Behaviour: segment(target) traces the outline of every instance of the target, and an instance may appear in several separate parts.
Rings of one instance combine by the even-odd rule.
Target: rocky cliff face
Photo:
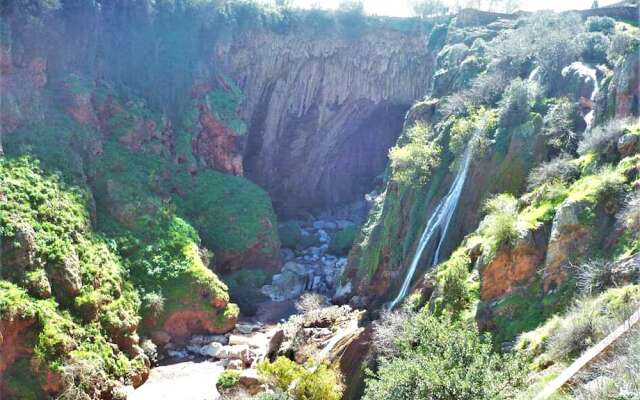
[[[284,35],[265,30],[244,32],[232,42],[221,44],[216,50],[214,63],[227,66],[230,73],[243,89],[245,97],[242,114],[249,123],[246,147],[244,153],[246,176],[258,183],[273,196],[275,207],[286,213],[317,209],[355,200],[372,187],[373,180],[385,168],[387,151],[395,142],[400,132],[404,115],[412,103],[426,92],[433,70],[433,52],[427,49],[425,35],[414,32],[406,33],[387,28],[383,28],[352,37],[332,33],[319,37],[302,31]]]
[[[435,53],[425,45],[430,26],[407,21],[319,15],[325,26],[316,26],[314,16],[286,15],[288,22],[265,22],[266,16],[259,14],[252,25],[241,25],[242,6],[231,8],[208,7],[170,11],[141,2],[135,6],[121,5],[49,8],[28,10],[9,4],[2,10],[9,35],[0,45],[1,85],[7,95],[0,112],[4,134],[44,116],[42,108],[71,72],[88,82],[101,81],[144,99],[153,111],[165,114],[171,120],[173,141],[182,142],[180,136],[186,134],[197,163],[233,175],[244,175],[269,191],[278,210],[286,214],[299,214],[357,199],[372,187],[373,180],[385,167],[387,151],[398,137],[405,112],[413,102],[425,94],[432,74]],[[78,121],[96,123],[94,115],[71,113]],[[46,36],[59,46],[39,46],[35,42]],[[72,49],[64,46],[80,36],[87,38]]]

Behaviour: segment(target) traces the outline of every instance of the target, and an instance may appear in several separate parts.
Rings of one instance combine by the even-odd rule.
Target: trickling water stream
[[[435,266],[439,262],[441,249],[443,244],[446,240],[449,226],[457,208],[461,193],[465,183],[471,161],[473,150],[472,144],[474,139],[482,129],[484,125],[484,121],[482,121],[475,131],[472,139],[466,148],[463,158],[463,162],[446,196],[440,201],[427,223],[419,242],[415,253],[400,290],[396,298],[385,306],[388,310],[392,309],[406,296],[423,252],[428,244],[439,234],[439,238],[431,266]]]

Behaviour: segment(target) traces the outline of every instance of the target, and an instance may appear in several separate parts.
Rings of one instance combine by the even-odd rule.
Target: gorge
[[[217,1],[7,0],[0,5],[0,399],[246,399],[529,399],[640,306],[640,33],[637,0],[572,12],[500,13],[472,9],[436,9],[420,17],[402,18],[365,15],[357,2],[334,11],[264,4],[246,0]],[[640,366],[635,354],[640,335],[634,332],[557,395],[559,399],[596,399],[633,392]]]

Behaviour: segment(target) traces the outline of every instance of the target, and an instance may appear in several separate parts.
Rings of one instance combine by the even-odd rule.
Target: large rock
[[[273,276],[271,285],[266,285],[261,288],[261,292],[265,295],[269,297],[274,301],[283,301],[297,298],[301,295],[305,288],[307,283],[307,277],[304,275],[300,275],[289,270],[285,270],[280,273]]]
[[[617,146],[618,151],[623,158],[635,154],[640,148],[640,136],[633,134],[626,134],[620,137],[618,141]]]
[[[590,99],[597,84],[596,79],[596,71],[590,67],[581,62],[575,62],[562,69],[562,84],[558,91],[569,96],[572,100],[576,101],[582,98],[585,99]]]
[[[640,104],[640,49],[624,56],[614,68],[612,77],[602,89],[597,97],[597,101],[598,107],[596,108],[597,120],[602,121],[613,117],[622,118],[633,116],[638,116],[640,112],[638,105]]]
[[[547,241],[547,235],[543,227],[536,232],[528,232],[524,238],[519,239],[514,246],[504,246],[498,249],[496,256],[484,266],[480,268],[481,283],[480,290],[481,300],[488,301],[510,293],[514,287],[528,284],[535,278],[537,270],[544,260]]]
[[[553,222],[551,234],[548,245],[546,258],[544,264],[543,284],[545,292],[561,285],[566,281],[568,263],[577,257],[588,252],[592,237],[592,231],[590,227],[580,221],[581,216],[586,210],[589,205],[586,201],[577,201],[567,200],[558,207]]]
[[[22,224],[16,227],[16,231],[12,237],[0,237],[1,246],[0,259],[0,272],[4,278],[10,279],[20,277],[25,270],[29,270],[33,266],[35,254],[35,230],[29,225]]]
[[[82,287],[82,282],[80,272],[80,262],[78,256],[75,251],[71,251],[65,256],[61,262],[47,264],[47,274],[52,286],[52,291],[58,300],[63,301],[67,301],[79,294]]]

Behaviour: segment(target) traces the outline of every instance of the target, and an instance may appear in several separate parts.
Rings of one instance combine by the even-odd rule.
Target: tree
[[[506,13],[513,13],[518,10],[521,4],[521,0],[503,0],[503,11]]]
[[[410,2],[413,15],[422,19],[434,16],[439,16],[448,13],[449,9],[447,5],[443,1],[439,0],[412,0]]]

